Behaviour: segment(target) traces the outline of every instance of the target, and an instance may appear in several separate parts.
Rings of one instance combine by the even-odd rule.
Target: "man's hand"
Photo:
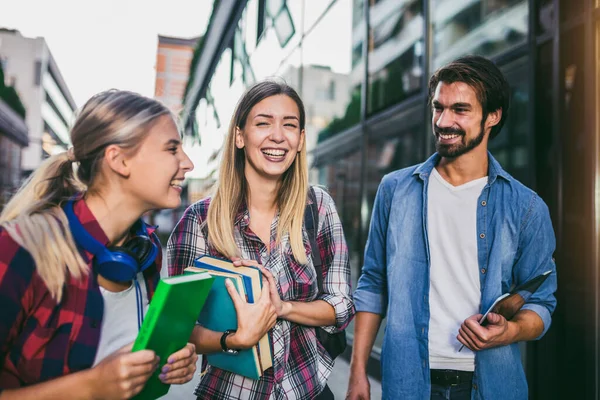
[[[348,385],[347,393],[345,399],[348,400],[370,400],[370,384],[366,372],[360,373],[352,371],[351,372]]]
[[[478,321],[482,318],[482,314],[476,314],[466,319],[461,326],[457,338],[460,342],[468,348],[474,351],[505,345],[512,343],[515,336],[512,332],[515,325],[508,321],[502,316],[498,314],[490,312],[487,316],[488,323],[485,327],[480,325]]]

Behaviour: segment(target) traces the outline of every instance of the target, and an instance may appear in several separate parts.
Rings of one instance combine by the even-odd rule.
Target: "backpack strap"
[[[318,217],[318,206],[315,192],[313,187],[311,186],[308,193],[308,197],[312,203],[307,205],[305,209],[304,221],[311,247],[311,256],[317,276],[317,281],[319,294],[323,294],[323,284],[322,261],[320,251],[317,243]]]

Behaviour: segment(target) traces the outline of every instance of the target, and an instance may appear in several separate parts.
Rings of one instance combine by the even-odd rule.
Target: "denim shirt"
[[[383,399],[430,399],[430,377],[428,343],[430,312],[429,306],[430,268],[427,221],[427,204],[428,183],[431,172],[441,157],[435,154],[423,164],[396,171],[385,176],[379,186],[374,206],[362,273],[354,297],[357,312],[372,312],[388,318],[381,355]],[[522,308],[538,313],[544,324],[543,336],[551,324],[551,313],[555,310],[556,268],[552,256],[555,249],[555,238],[547,206],[538,195],[505,172],[489,152],[488,182],[478,199],[477,212],[477,253],[481,291],[480,309],[483,314],[501,294],[508,292],[513,284],[519,284],[548,270],[552,270],[551,275]],[[528,399],[528,389],[518,344],[507,345],[476,352],[472,399]]]

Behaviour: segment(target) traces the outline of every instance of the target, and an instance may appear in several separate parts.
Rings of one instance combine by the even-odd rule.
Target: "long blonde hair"
[[[29,252],[36,265],[36,270],[54,298],[60,301],[68,276],[78,279],[90,272],[89,268],[79,253],[61,205],[78,194],[94,190],[94,184],[99,174],[106,147],[115,144],[134,153],[156,119],[164,115],[171,115],[170,111],[160,102],[131,92],[111,90],[94,95],[81,110],[70,133],[73,148],[67,152],[51,156],[25,181],[19,190],[10,200],[0,215],[0,224],[18,244]]]
[[[250,87],[240,100],[233,115],[226,140],[215,193],[210,203],[207,216],[208,238],[212,246],[219,252],[229,258],[241,255],[234,239],[234,224],[236,215],[243,201],[247,201],[248,189],[244,172],[245,162],[245,154],[243,149],[238,149],[235,144],[236,130],[244,128],[248,116],[252,108],[263,99],[276,95],[286,95],[296,102],[299,110],[299,131],[305,128],[305,111],[303,103],[295,90],[286,84],[273,81],[262,81]],[[284,235],[289,233],[289,239],[294,257],[299,263],[306,264],[307,259],[303,242],[302,227],[308,191],[308,169],[305,142],[290,167],[283,175],[276,200],[279,211],[279,221],[277,229],[277,243]]]

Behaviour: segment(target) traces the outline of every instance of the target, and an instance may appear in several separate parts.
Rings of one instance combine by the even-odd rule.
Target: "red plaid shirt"
[[[46,286],[38,274],[32,257],[26,250],[18,245],[6,231],[0,227],[0,390],[31,385],[82,370],[90,368],[94,361],[100,337],[104,305],[95,274],[91,273],[78,280],[68,277],[60,304],[52,298]],[[75,202],[75,213],[87,231],[101,243],[108,244],[108,238],[83,200]],[[162,254],[160,250],[154,267],[146,269],[145,274],[149,301],[158,283]],[[93,256],[83,250],[82,255],[91,269]],[[161,246],[156,235],[151,235],[156,244]]]

